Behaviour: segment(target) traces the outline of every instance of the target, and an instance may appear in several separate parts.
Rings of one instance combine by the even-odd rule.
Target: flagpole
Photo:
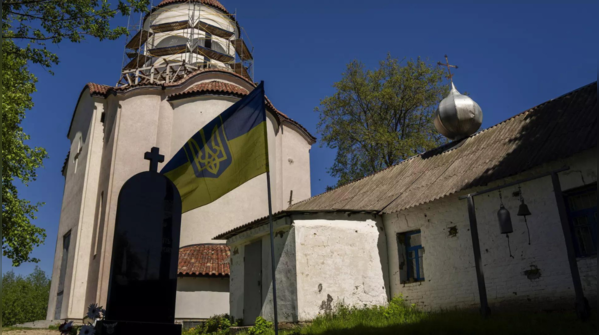
[[[275,335],[278,335],[278,317],[276,285],[276,266],[275,262],[274,239],[274,226],[272,212],[271,182],[270,179],[270,168],[266,171],[267,185],[268,202],[269,218],[270,243],[271,263],[271,269],[273,296],[274,323]],[[267,142],[268,140],[268,134],[265,127],[266,134],[265,138]],[[264,89],[264,83],[262,80],[261,84]],[[266,112],[265,115],[265,122],[266,120]],[[268,142],[266,143],[268,149]],[[267,158],[268,161],[268,155]]]
[[[278,318],[277,305],[276,276],[275,274],[276,270],[275,263],[274,240],[274,227],[272,212],[271,188],[270,183],[270,170],[266,172],[267,181],[268,201],[269,215],[270,241],[271,263],[272,278],[273,298],[274,320],[274,325],[275,335],[278,335]]]

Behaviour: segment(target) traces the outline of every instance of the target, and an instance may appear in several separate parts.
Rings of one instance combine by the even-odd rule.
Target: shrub
[[[222,315],[217,315],[212,317],[199,326],[191,328],[187,330],[182,333],[184,335],[213,335],[228,334],[229,328],[238,324],[236,322],[232,322],[230,317],[226,314]]]
[[[259,316],[256,319],[255,325],[248,329],[248,334],[251,335],[262,335],[269,334],[271,331],[272,326],[273,328],[273,323],[268,321],[263,318]]]
[[[22,323],[45,319],[47,310],[50,286],[50,280],[40,268],[36,267],[32,273],[26,277],[19,275],[18,276],[12,271],[5,273],[2,279],[2,326],[4,327]]]

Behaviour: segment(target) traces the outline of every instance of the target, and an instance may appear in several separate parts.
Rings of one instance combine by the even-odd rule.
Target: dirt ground
[[[5,332],[3,332],[3,334],[10,335],[57,335],[61,334],[57,331],[50,330],[46,329],[42,329],[40,330],[13,330]]]

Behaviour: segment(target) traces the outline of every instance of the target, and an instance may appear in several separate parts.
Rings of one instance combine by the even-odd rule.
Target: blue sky
[[[332,84],[339,80],[347,64],[353,60],[359,60],[372,68],[389,53],[399,59],[421,57],[435,63],[448,54],[451,63],[459,66],[454,78],[457,89],[468,93],[482,108],[484,115],[483,129],[489,127],[529,108],[597,80],[597,57],[599,53],[596,22],[599,5],[597,1],[506,1],[502,2],[464,1],[330,1],[220,0],[232,13],[237,9],[238,20],[247,32],[254,46],[255,81],[264,80],[267,94],[277,108],[299,122],[315,135],[319,115],[313,110],[323,98],[334,93]],[[79,44],[64,43],[54,49],[61,59],[52,76],[36,65],[30,68],[40,78],[34,98],[35,106],[24,123],[25,131],[31,135],[30,145],[46,147],[50,156],[35,183],[20,189],[21,195],[32,201],[46,202],[34,223],[46,229],[48,235],[45,245],[36,249],[33,255],[41,259],[40,267],[50,275],[53,259],[64,184],[60,171],[69,147],[66,135],[74,108],[81,91],[86,82],[114,85],[119,77],[125,39],[113,41],[89,41]],[[333,161],[335,152],[316,143],[311,152],[312,195],[319,194],[336,181],[326,173]],[[14,270],[25,275],[33,270],[34,264],[26,264]],[[11,270],[11,262],[3,257],[2,272]],[[127,19],[119,18],[114,24],[125,24]]]

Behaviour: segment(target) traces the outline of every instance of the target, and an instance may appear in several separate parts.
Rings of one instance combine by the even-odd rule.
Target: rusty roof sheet
[[[406,160],[387,169],[298,203],[288,209],[293,210],[362,209],[377,209],[386,213],[391,213],[430,202],[455,193],[515,175],[546,163],[566,158],[577,153],[597,146],[597,117],[599,110],[597,103],[597,82],[595,82],[528,110],[494,126],[460,141],[453,142]]]
[[[178,275],[189,276],[230,276],[230,271],[229,259],[230,255],[230,249],[227,245],[221,244],[199,244],[180,248],[179,252],[178,271]]]

